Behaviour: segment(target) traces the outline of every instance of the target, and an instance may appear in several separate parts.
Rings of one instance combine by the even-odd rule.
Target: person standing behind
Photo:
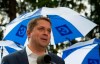
[[[28,44],[27,45],[23,50],[19,51],[16,52],[8,55],[4,57],[3,56],[2,63],[0,64],[37,64],[37,59],[38,57],[43,55],[46,54],[50,55],[51,59],[51,61],[55,64],[65,64],[64,60],[58,56],[50,52],[48,52],[47,47],[49,45],[51,36],[51,23],[49,19],[45,17],[38,17],[40,18],[33,19],[28,23],[27,30]]]

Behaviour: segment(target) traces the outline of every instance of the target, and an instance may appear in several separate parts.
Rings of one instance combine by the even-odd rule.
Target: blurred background
[[[5,30],[5,26],[15,18],[22,14],[26,13],[27,12],[31,12],[35,10],[36,9],[43,7],[67,7],[72,9],[76,11],[82,15],[98,25],[99,26],[97,26],[89,33],[84,37],[73,39],[75,40],[70,41],[72,44],[71,45],[76,43],[80,41],[86,41],[95,37],[96,38],[100,38],[100,0],[0,0],[0,40],[4,39],[3,38],[3,31]],[[62,55],[61,51],[62,51],[68,47],[70,46],[70,45],[69,41],[66,41],[66,42],[55,45],[49,45],[48,50],[49,48],[49,51],[54,53],[60,56]]]

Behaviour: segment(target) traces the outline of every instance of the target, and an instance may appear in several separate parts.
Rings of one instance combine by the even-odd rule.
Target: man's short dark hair
[[[45,20],[49,22],[51,24],[50,20],[46,17],[40,17],[38,18],[33,19],[28,23],[27,28],[28,30],[32,31],[32,29],[36,26],[38,21],[41,20]]]

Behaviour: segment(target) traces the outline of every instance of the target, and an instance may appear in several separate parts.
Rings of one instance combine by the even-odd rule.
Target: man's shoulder
[[[2,59],[2,64],[23,64],[24,63],[25,64],[26,63],[27,64],[28,63],[27,61],[28,61],[27,56],[25,50],[16,51],[16,52],[10,54],[3,57],[3,59]],[[24,62],[22,63],[22,62]]]
[[[17,56],[18,56],[23,53],[23,50],[19,50],[19,51],[14,52],[7,55],[2,58],[9,58],[7,59],[12,58],[13,58]]]

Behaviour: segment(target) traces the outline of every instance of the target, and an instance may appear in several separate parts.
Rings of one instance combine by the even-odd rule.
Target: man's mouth
[[[42,40],[47,41],[47,38],[41,38]]]

